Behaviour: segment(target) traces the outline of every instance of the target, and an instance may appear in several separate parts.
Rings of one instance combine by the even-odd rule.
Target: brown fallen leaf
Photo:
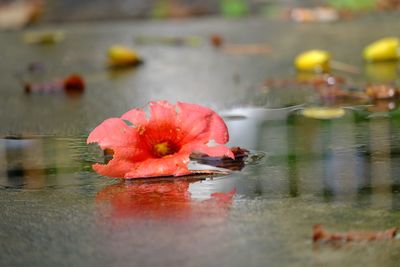
[[[397,228],[392,228],[382,231],[360,231],[338,232],[330,232],[325,230],[322,224],[318,224],[313,226],[313,242],[349,242],[383,240],[391,239],[395,238],[397,232]]]

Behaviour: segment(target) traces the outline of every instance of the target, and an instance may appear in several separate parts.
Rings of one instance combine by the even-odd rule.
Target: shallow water
[[[333,231],[364,230],[380,230],[399,226],[400,212],[400,118],[396,112],[370,112],[367,105],[347,108],[344,116],[330,121],[303,117],[300,110],[309,102],[310,91],[294,88],[265,90],[258,85],[268,76],[292,76],[291,59],[299,51],[318,45],[334,51],[337,56],[361,67],[357,53],[363,44],[400,29],[396,16],[385,19],[366,17],[354,21],[323,25],[296,25],[284,22],[266,22],[262,20],[224,21],[216,19],[183,23],[174,22],[122,23],[118,26],[105,24],[64,26],[68,37],[61,45],[46,47],[31,47],[18,43],[20,33],[0,33],[0,47],[11,52],[0,55],[7,64],[0,65],[2,98],[0,153],[0,266],[276,266],[398,266],[400,242],[396,240],[346,244],[335,246],[327,244],[313,245],[311,237],[313,224],[321,223]],[[120,115],[133,106],[142,106],[151,99],[180,100],[199,103],[215,108],[225,117],[231,136],[230,145],[265,153],[265,157],[225,176],[142,182],[126,182],[99,176],[91,170],[92,162],[103,161],[103,154],[94,146],[87,146],[85,140],[89,131],[105,118]],[[269,41],[276,49],[276,53],[262,57],[251,57],[223,55],[206,46],[200,48],[151,46],[138,48],[147,60],[143,67],[118,73],[106,71],[102,67],[104,50],[116,40],[130,44],[133,35],[145,32],[184,35],[193,33],[207,36],[211,30],[225,32],[227,37],[237,41]],[[61,94],[25,95],[12,75],[18,68],[38,58],[48,64],[53,75],[63,75],[72,71],[87,74],[91,77],[84,95],[74,98]],[[373,79],[366,72],[353,80]],[[339,37],[346,41],[346,49],[337,45]],[[368,25],[379,25],[373,32]]]
[[[100,264],[130,266],[131,262],[143,266],[183,264],[197,266],[211,265],[242,266],[257,266],[265,262],[273,262],[275,266],[336,266],[340,264],[374,266],[378,264],[398,266],[400,242],[395,240],[337,246],[312,244],[311,233],[313,224],[321,223],[334,230],[380,230],[396,226],[400,218],[400,181],[397,177],[400,164],[396,143],[399,135],[398,119],[379,118],[357,122],[353,110],[340,119],[324,121],[306,118],[294,111],[284,120],[260,120],[249,115],[246,119],[227,121],[232,136],[231,143],[245,143],[249,149],[266,151],[265,158],[227,176],[211,178],[203,175],[200,179],[173,179],[169,181],[125,182],[99,176],[91,170],[91,163],[103,159],[97,148],[86,146],[84,138],[37,137],[28,139],[2,139],[0,143],[1,151],[0,208],[2,212],[0,226],[2,257],[2,265],[77,266]],[[234,199],[213,197],[212,193],[234,192]],[[242,136],[236,134],[245,130],[250,134]]]

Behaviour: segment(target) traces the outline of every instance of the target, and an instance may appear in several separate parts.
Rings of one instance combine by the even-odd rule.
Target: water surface
[[[311,244],[312,225],[321,223],[333,231],[364,230],[381,230],[399,225],[400,213],[400,138],[399,117],[396,111],[375,112],[366,106],[347,108],[344,116],[330,121],[304,117],[299,110],[312,102],[314,92],[300,88],[275,88],[265,91],[260,84],[268,77],[294,77],[292,58],[302,50],[316,47],[328,49],[338,58],[359,67],[363,73],[349,78],[356,81],[373,80],[379,76],[369,68],[365,70],[358,53],[365,44],[385,35],[393,35],[400,27],[397,17],[366,16],[350,21],[322,25],[318,24],[299,25],[290,23],[252,19],[237,21],[211,20],[167,23],[153,22],[61,26],[68,33],[65,42],[49,47],[29,46],[20,42],[20,32],[0,32],[2,54],[1,76],[0,179],[0,266],[325,266],[397,266],[400,258],[400,242],[395,240],[337,246]],[[155,99],[194,102],[212,107],[225,117],[231,136],[230,145],[266,153],[264,158],[226,176],[146,182],[126,182],[97,175],[91,168],[92,163],[104,160],[101,152],[93,146],[87,146],[85,140],[89,131],[106,118],[120,115],[132,107],[140,107]],[[115,42],[132,44],[134,35],[146,33],[165,35],[207,35],[216,31],[224,32],[227,39],[238,42],[268,41],[274,48],[274,54],[255,57],[224,55],[205,45],[197,48],[184,47],[144,46],[137,48],[146,60],[141,68],[117,72],[104,70],[104,50]],[[86,92],[79,97],[71,98],[64,94],[25,95],[13,74],[35,59],[48,65],[48,77],[78,72],[89,77]]]

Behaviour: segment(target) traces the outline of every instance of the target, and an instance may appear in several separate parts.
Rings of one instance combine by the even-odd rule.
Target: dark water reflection
[[[400,159],[400,119],[395,116],[374,116],[362,109],[347,109],[343,117],[332,120],[320,120],[303,117],[297,110],[302,107],[279,109],[250,108],[225,112],[231,136],[230,145],[239,145],[255,151],[264,151],[267,155],[264,159],[224,177],[201,177],[188,180],[184,179],[137,181],[127,182],[98,176],[91,169],[91,163],[102,161],[103,155],[97,147],[85,145],[85,137],[72,138],[37,137],[25,138],[5,138],[0,140],[0,208],[3,214],[0,220],[0,237],[9,240],[5,263],[11,263],[16,253],[32,242],[40,249],[50,242],[54,245],[50,250],[53,256],[43,261],[44,252],[37,250],[19,259],[22,263],[31,262],[35,265],[53,265],[67,251],[73,251],[74,257],[66,259],[65,265],[124,262],[135,257],[143,266],[159,264],[163,261],[169,264],[194,261],[196,266],[217,262],[224,265],[243,266],[246,257],[254,257],[253,267],[266,260],[280,262],[284,265],[337,264],[344,258],[352,264],[358,263],[363,251],[358,245],[348,249],[313,252],[310,235],[313,223],[323,223],[336,229],[380,229],[397,226],[400,218]],[[399,243],[373,245],[373,253],[360,261],[371,267],[377,262],[383,262],[389,266],[396,266],[400,247]],[[388,250],[393,251],[377,260],[372,256]],[[159,256],[153,259],[147,253],[152,250],[158,251]],[[198,253],[194,243],[204,246],[203,253]],[[98,255],[93,255],[93,251],[101,251]],[[232,256],[237,249],[241,252]],[[1,249],[7,245],[2,242]]]
[[[375,198],[380,202],[383,198],[387,198],[390,207],[395,209],[398,205],[397,189],[400,183],[397,177],[398,165],[399,117],[384,116],[370,117],[359,110],[348,110],[343,118],[331,120],[318,120],[304,117],[297,112],[293,112],[283,118],[276,117],[276,110],[264,110],[264,116],[260,116],[257,110],[245,120],[231,121],[231,132],[233,137],[243,136],[241,141],[250,148],[267,151],[268,155],[267,165],[257,168],[264,170],[269,168],[277,171],[280,179],[286,181],[286,186],[269,189],[276,193],[287,194],[291,197],[298,197],[304,194],[311,194],[321,197],[323,201],[346,200],[353,199],[355,205],[366,205],[365,198]],[[259,192],[265,191],[261,183],[254,191]],[[270,177],[264,180],[269,183],[278,177]],[[280,111],[287,115],[287,111],[284,109]],[[376,201],[372,201],[374,205],[379,205]],[[271,176],[267,172],[263,176]]]
[[[302,107],[279,109],[248,108],[235,110],[225,113],[231,136],[230,145],[240,145],[254,151],[266,151],[267,158],[248,166],[241,172],[236,172],[222,179],[218,178],[218,189],[229,189],[237,186],[237,195],[245,198],[298,197],[311,194],[321,201],[352,200],[355,205],[383,205],[395,209],[400,206],[398,197],[400,185],[399,171],[400,131],[400,117],[370,117],[361,111],[348,109],[344,117],[331,120],[320,120],[303,117],[297,110]],[[0,154],[2,159],[0,167],[0,186],[4,189],[40,189],[73,185],[98,184],[100,180],[113,184],[116,180],[99,178],[91,169],[91,163],[104,160],[100,150],[93,146],[86,146],[84,138],[63,138],[43,137],[21,138],[11,137],[0,140]],[[256,159],[258,154],[252,154]]]
[[[195,181],[182,180],[168,180],[152,182],[145,181],[137,182],[123,182],[113,185],[107,186],[96,194],[96,202],[99,212],[107,219],[114,220],[122,218],[133,218],[143,220],[166,220],[170,219],[177,220],[189,220],[200,216],[209,216],[210,219],[227,217],[228,209],[231,205],[233,196],[236,190],[234,189],[229,192],[223,193],[212,193],[207,200],[197,200],[193,199],[189,190],[189,185]]]

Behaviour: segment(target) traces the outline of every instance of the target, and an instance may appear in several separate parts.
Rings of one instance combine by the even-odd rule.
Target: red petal
[[[147,124],[147,121],[146,114],[143,110],[137,109],[132,109],[121,116],[121,119],[130,121],[130,122],[136,126]]]
[[[151,102],[149,103],[150,109],[150,114],[151,112],[149,123],[150,124],[156,125],[163,124],[175,125],[176,114],[176,110],[174,105],[171,104],[166,101],[159,101],[155,102]]]
[[[120,178],[124,177],[126,173],[127,173],[135,167],[134,161],[117,159],[114,158],[105,165],[106,164],[94,164],[92,167],[95,171],[101,175],[106,176],[118,178]]]
[[[129,179],[132,178],[155,177],[160,176],[177,176],[186,175],[192,173],[187,169],[187,164],[189,161],[189,154],[181,152],[168,156],[161,158],[150,158],[146,160],[141,162],[137,162],[134,168],[129,172],[125,174],[125,178]]]
[[[216,113],[214,111],[214,113],[211,119],[210,130],[211,139],[215,140],[216,143],[220,144],[224,144],[228,142],[229,140],[229,135],[227,127],[225,123],[221,117]]]
[[[195,104],[184,103],[182,102],[178,102],[177,105],[180,111],[178,114],[178,126],[184,131],[188,133],[182,142],[185,143],[193,141],[194,138],[197,141],[203,141],[204,143],[208,143],[208,141],[213,140],[220,144],[225,144],[229,139],[227,128],[224,122],[220,116],[212,110]]]
[[[124,177],[126,173],[131,170],[135,165],[134,163],[138,161],[142,161],[150,157],[149,153],[138,137],[138,132],[136,128],[130,127],[121,119],[117,118],[112,118],[106,120],[94,129],[90,134],[87,140],[87,143],[98,143],[101,149],[113,149],[113,159],[107,164],[97,164],[93,165],[93,169],[102,175],[114,177]]]
[[[98,143],[102,149],[128,146],[134,145],[136,142],[136,137],[137,133],[136,129],[128,126],[122,119],[116,118],[111,118],[106,120],[98,126],[90,133],[86,143]]]

